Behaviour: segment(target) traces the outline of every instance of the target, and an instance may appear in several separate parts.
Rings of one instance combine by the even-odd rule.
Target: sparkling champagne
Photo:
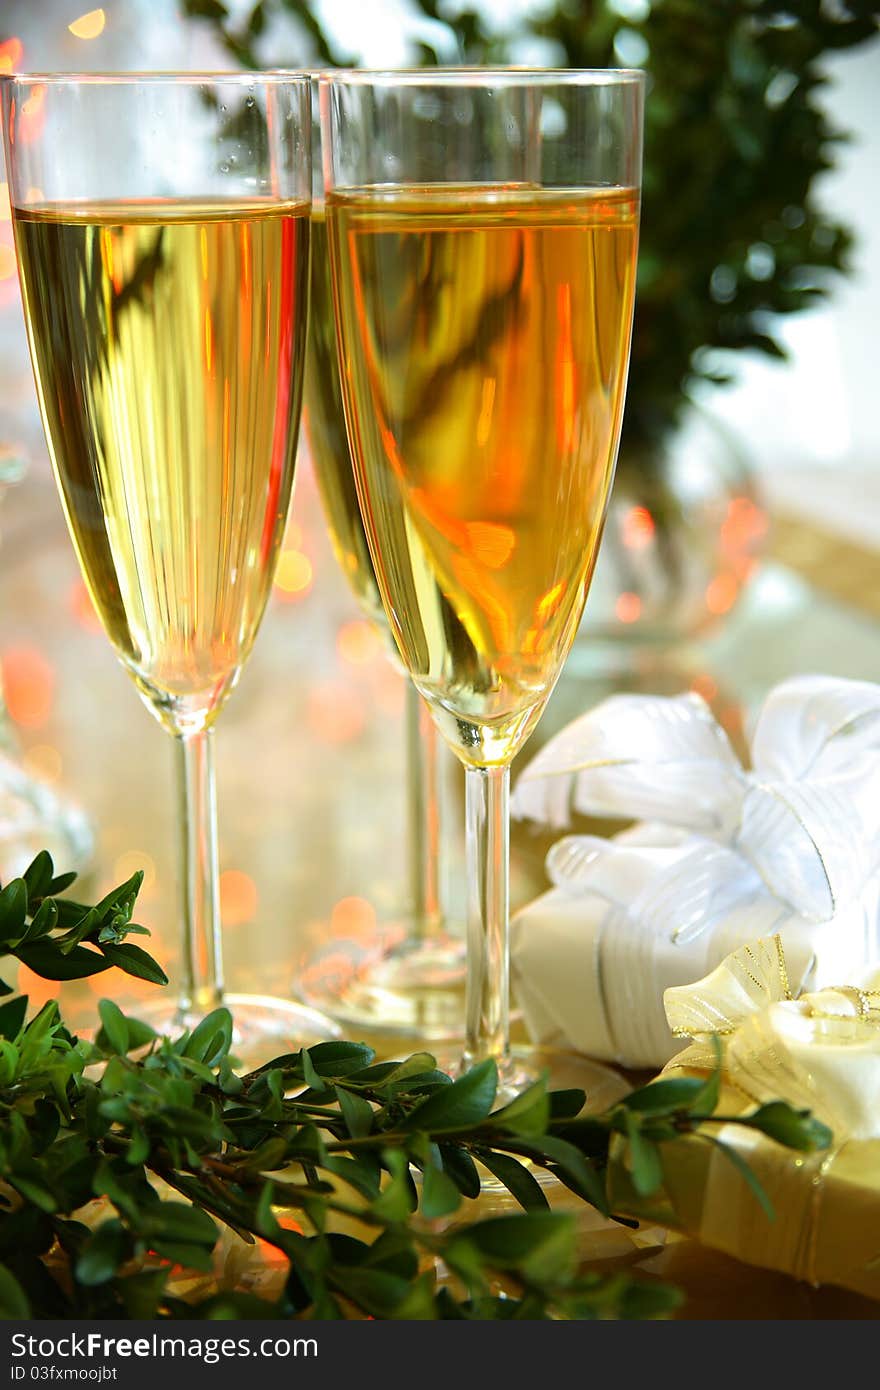
[[[291,494],[305,344],[309,222],[304,205],[142,203],[54,205],[14,211],[25,311],[43,421],[73,541],[96,609],[119,654],[151,706],[174,732],[210,724],[250,649],[268,597]]]
[[[543,190],[521,186],[437,186],[335,192],[327,203],[335,265],[354,460],[381,593],[400,652],[449,742],[466,762],[485,766],[507,762],[535,725],[558,676],[577,628],[595,562],[617,450],[630,338],[637,243],[637,200],[631,189]]]
[[[345,426],[337,353],[326,220],[323,208],[313,208],[311,220],[311,284],[303,417],[332,545],[339,563],[361,607],[371,618],[384,624],[384,615],[360,512]]]

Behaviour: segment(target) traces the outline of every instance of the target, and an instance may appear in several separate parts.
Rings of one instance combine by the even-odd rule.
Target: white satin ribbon
[[[522,912],[514,923],[513,961],[519,999],[534,1036],[637,1066],[662,1065],[675,1051],[661,1002],[664,989],[698,979],[745,941],[779,932],[800,986],[821,988],[880,955],[880,685],[804,676],[775,687],[764,704],[752,739],[750,771],[743,768],[701,697],[614,697],[578,719],[547,744],[521,775],[513,796],[514,814],[562,827],[572,807],[586,814],[643,819],[633,828],[609,840],[591,836],[565,836],[548,853],[547,871],[554,888]]]

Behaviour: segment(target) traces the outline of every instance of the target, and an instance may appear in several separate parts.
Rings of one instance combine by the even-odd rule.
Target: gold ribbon
[[[837,1282],[878,1295],[880,1286],[880,1062],[880,979],[791,996],[781,941],[776,937],[741,947],[699,983],[667,989],[664,1000],[671,1029],[694,1040],[665,1070],[707,1071],[715,1065],[712,1035],[724,1037],[722,1111],[779,1099],[810,1110],[834,1130],[834,1145],[828,1152],[810,1155],[795,1154],[757,1134],[728,1125],[719,1134],[749,1162],[768,1194],[777,1216],[769,1223],[732,1165],[716,1150],[701,1172],[678,1176],[672,1164],[667,1167],[667,1188],[678,1222],[711,1245],[760,1265],[784,1270],[811,1283]]]

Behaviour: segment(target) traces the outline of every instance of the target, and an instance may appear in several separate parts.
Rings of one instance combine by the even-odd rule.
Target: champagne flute
[[[577,631],[598,549],[618,447],[630,341],[636,261],[644,77],[636,71],[463,70],[323,74],[321,112],[328,222],[347,425],[363,519],[383,606],[402,657],[443,736],[466,768],[468,942],[465,1065],[493,1057],[506,1093],[530,1077],[537,1059],[512,1054],[509,1037],[508,767],[542,714]]]
[[[439,881],[440,821],[436,731],[412,682],[407,679],[405,719],[408,903],[405,939],[361,965],[354,951],[347,971],[326,973],[320,953],[301,970],[293,986],[302,998],[351,1028],[367,1028],[370,1032],[436,1038],[460,1036],[463,1028],[461,985],[464,979],[464,941],[448,934],[442,908]],[[344,421],[332,299],[317,108],[318,78],[313,75],[313,176],[311,220],[311,286],[304,389],[304,425],[333,550],[362,613],[380,628],[392,661],[401,666],[389,633],[359,509]],[[344,951],[344,941],[333,941],[334,960]]]
[[[183,890],[181,907],[182,967],[177,1005],[155,1011],[154,1022],[186,1027],[223,1000],[212,728],[248,657],[267,603],[289,505],[298,428],[306,327],[310,185],[310,98],[308,77],[287,74],[9,75],[0,86],[16,248],[28,337],[44,429],[71,537],[100,621],[148,708],[174,737],[177,756]],[[240,1054],[279,1040],[309,1042],[334,1034],[334,1026],[311,1010],[272,998],[230,995]]]

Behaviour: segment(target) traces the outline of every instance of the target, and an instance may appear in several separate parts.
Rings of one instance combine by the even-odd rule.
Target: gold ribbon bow
[[[781,1099],[810,1110],[834,1130],[834,1146],[824,1154],[796,1155],[755,1133],[731,1125],[722,1127],[721,1135],[751,1165],[774,1206],[775,1220],[769,1222],[734,1168],[716,1152],[704,1168],[670,1163],[665,1174],[672,1224],[699,1236],[705,1243],[758,1265],[783,1270],[814,1283],[839,1283],[877,1297],[880,1293],[880,969],[863,981],[792,997],[781,941],[774,937],[741,947],[701,981],[667,989],[664,1000],[671,1029],[694,1040],[665,1070],[694,1072],[713,1069],[716,1056],[711,1035],[723,1038],[723,1111],[747,1110],[752,1104]]]

